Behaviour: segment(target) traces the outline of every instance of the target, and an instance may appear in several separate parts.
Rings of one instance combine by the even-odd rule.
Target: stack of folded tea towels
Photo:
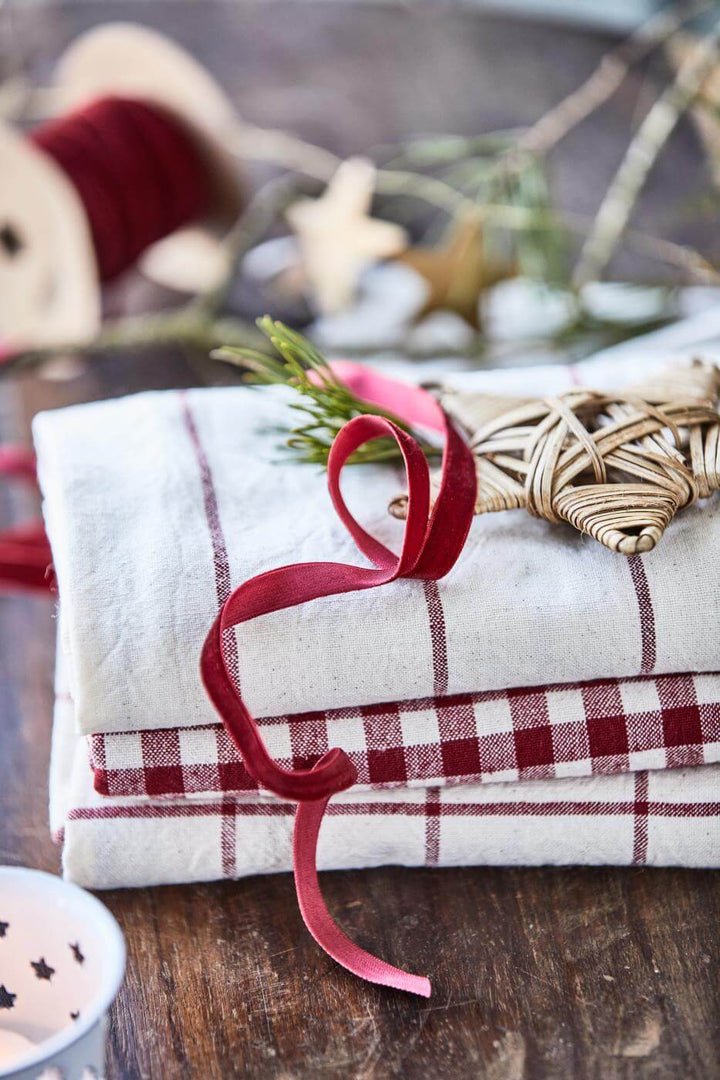
[[[343,747],[358,770],[358,784],[332,800],[320,834],[318,867],[487,864],[591,864],[720,865],[720,499],[716,496],[678,514],[655,551],[626,558],[563,525],[551,525],[520,510],[476,517],[459,561],[440,582],[400,580],[378,589],[318,600],[242,623],[225,643],[228,664],[272,756],[289,768],[308,767],[331,747]],[[290,869],[294,805],[257,788],[206,695],[198,672],[201,647],[221,603],[235,586],[264,569],[318,559],[365,562],[333,509],[321,469],[282,460],[280,428],[293,422],[287,390],[220,388],[152,393],[42,414],[34,422],[39,473],[60,598],[57,696],[51,775],[51,816],[68,878],[94,888],[205,880]],[[462,374],[449,383],[487,392],[547,396],[578,384],[614,390],[668,365],[668,350],[628,349],[576,365]],[[404,526],[386,512],[403,481],[394,466],[371,465],[344,470],[345,499],[372,535],[397,548]]]

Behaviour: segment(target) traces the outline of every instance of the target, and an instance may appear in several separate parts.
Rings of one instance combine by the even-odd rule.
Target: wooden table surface
[[[505,1080],[708,1080],[720,1076],[719,879],[714,873],[666,869],[392,869],[325,874],[328,904],[352,937],[415,971],[432,973],[435,994],[429,1003],[363,984],[343,972],[316,947],[303,928],[289,875],[196,886],[117,891],[103,895],[128,937],[128,977],[111,1016],[108,1069],[109,1080],[252,1077],[274,1078],[391,1077]],[[171,31],[218,72],[251,120],[291,128],[345,153],[405,132],[434,129],[470,131],[526,122],[573,86],[609,44],[603,38],[431,5],[416,9],[318,4],[111,3],[15,8],[13,25],[37,75],[45,76],[62,47],[78,30],[107,18],[137,17]],[[54,642],[53,605],[43,598],[14,597],[0,600],[0,861],[58,871],[60,858],[49,837],[46,804]],[[71,383],[27,378],[0,391],[0,437],[27,434],[28,418],[38,409],[146,388],[193,384],[198,377],[182,356],[168,352],[102,359]],[[644,74],[634,79],[589,130],[570,139],[556,165],[562,198],[577,209],[592,208],[622,150],[621,134],[647,88]],[[697,181],[698,153],[690,128],[684,128],[654,179],[644,217],[647,228],[672,229],[664,209]],[[114,310],[133,310],[158,301],[149,289],[129,281],[109,299]],[[2,521],[24,510],[15,497],[1,493]],[[18,44],[4,24],[5,70]]]

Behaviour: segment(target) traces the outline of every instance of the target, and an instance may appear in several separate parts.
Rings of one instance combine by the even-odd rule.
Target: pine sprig
[[[269,340],[277,355],[271,355],[248,348],[224,347],[213,351],[212,356],[250,371],[247,381],[263,385],[284,385],[296,392],[300,398],[290,406],[304,416],[303,422],[289,432],[287,444],[303,462],[326,465],[330,449],[339,430],[353,417],[370,414],[384,416],[415,437],[428,458],[436,455],[437,449],[428,443],[397,416],[354,395],[337,377],[321,353],[302,335],[267,315],[257,320],[257,326]],[[378,438],[361,447],[349,458],[349,463],[396,461],[402,456],[394,439]]]

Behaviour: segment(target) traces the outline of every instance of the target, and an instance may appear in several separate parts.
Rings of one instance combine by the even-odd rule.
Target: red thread
[[[636,772],[634,779],[634,821],[632,865],[645,865],[647,861],[650,805],[649,800],[649,777],[646,771]]]
[[[219,816],[232,812],[239,817],[290,817],[294,808],[286,803],[234,801],[230,802],[200,802],[140,804],[120,804],[78,807],[70,810],[67,815],[67,821],[197,818]],[[444,803],[440,801],[431,808],[430,815],[438,818],[529,817],[635,817],[638,813],[637,801],[595,802],[586,800],[536,803],[527,801],[496,803]],[[394,817],[428,817],[428,804],[418,802],[360,802],[354,803],[330,804],[327,809],[328,817],[361,816]],[[656,802],[641,802],[639,817],[682,820],[720,817],[720,802]]]
[[[197,140],[183,124],[161,108],[140,101],[106,96],[75,112],[41,126],[30,134],[30,140],[65,172],[83,204],[88,219],[101,281],[111,280],[130,267],[149,246],[205,213],[211,202],[211,174]]]
[[[366,980],[425,996],[431,992],[428,980],[399,970],[355,946],[337,927],[326,908],[317,880],[316,849],[320,825],[330,796],[353,786],[358,772],[345,751],[330,748],[310,770],[286,769],[270,757],[256,724],[236,690],[223,649],[224,632],[245,621],[322,597],[377,587],[405,576],[431,582],[445,575],[458,559],[472,522],[476,493],[476,476],[473,455],[447,417],[427,393],[346,363],[338,373],[356,393],[409,422],[443,431],[445,439],[440,490],[434,508],[430,512],[429,470],[422,450],[410,435],[384,416],[366,415],[355,417],[337,434],[328,460],[328,483],[335,510],[362,552],[377,569],[334,563],[306,563],[276,568],[244,582],[225,601],[204,645],[200,666],[206,689],[226,728],[244,758],[249,773],[263,787],[298,802],[294,835],[294,864],[297,895],[304,921],[315,939],[340,964]],[[345,463],[359,447],[372,439],[391,437],[398,443],[405,465],[409,492],[408,513],[399,557],[366,532],[351,515],[340,493],[340,474]]]
[[[448,662],[446,628],[442,602],[436,581],[427,579],[424,583],[425,597],[429,620],[432,650],[434,679],[433,692],[434,696],[440,697],[446,694],[448,689]]]
[[[224,800],[222,804],[221,829],[221,860],[223,877],[232,878],[236,877],[236,824],[237,818],[231,800]]]
[[[440,849],[440,818],[441,808],[439,787],[427,788],[425,807],[425,865],[434,867],[439,865]]]
[[[217,599],[220,606],[226,601],[231,592],[231,579],[228,553],[218,505],[217,494],[207,456],[186,394],[182,391],[181,396],[183,421],[190,439],[199,469],[205,514],[212,546]],[[234,632],[230,629],[224,636],[223,646],[226,663],[235,686],[239,688],[239,668],[236,642]]]
[[[639,554],[628,557],[628,564],[638,604],[641,635],[641,654],[640,675],[646,675],[652,673],[655,667],[657,650],[655,620],[650,589],[642,558]]]

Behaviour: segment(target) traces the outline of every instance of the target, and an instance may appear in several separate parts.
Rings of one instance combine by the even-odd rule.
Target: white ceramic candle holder
[[[89,893],[54,876],[25,868],[0,867],[0,1078],[16,1080],[87,1080],[103,1075],[106,1016],[122,982],[125,966],[125,943],[117,923],[104,905]]]

